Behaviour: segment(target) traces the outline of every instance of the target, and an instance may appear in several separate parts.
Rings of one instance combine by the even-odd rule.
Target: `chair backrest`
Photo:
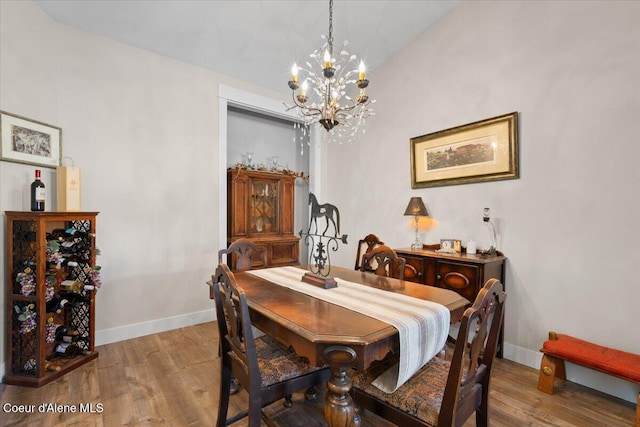
[[[461,425],[481,406],[487,407],[490,375],[494,358],[497,350],[499,335],[503,320],[506,295],[501,282],[495,279],[489,279],[477,296],[473,305],[465,310],[460,325],[438,421],[438,425]]]
[[[385,244],[374,234],[369,234],[359,241],[356,254],[355,265],[355,270],[360,271],[361,267],[362,255],[365,253],[370,253],[375,247]]]
[[[223,255],[227,255],[226,264],[233,266],[233,271],[244,271],[252,269],[253,265],[252,255],[256,254],[260,254],[262,263],[261,267],[266,267],[267,263],[266,252],[264,248],[258,246],[252,241],[248,239],[242,238],[235,241],[226,249],[221,249],[218,253],[218,263],[220,264],[224,262]],[[235,259],[229,259],[229,257],[233,257],[235,254]]]
[[[226,264],[219,264],[212,279],[221,349],[222,358],[231,357],[228,352],[233,352],[235,359],[241,362],[246,375],[252,386],[259,390],[261,382],[254,339],[247,302],[244,290],[238,286],[234,275]]]
[[[406,261],[403,257],[398,257],[395,251],[386,245],[381,245],[374,248],[368,253],[362,255],[361,271],[373,272],[378,275],[404,280]]]

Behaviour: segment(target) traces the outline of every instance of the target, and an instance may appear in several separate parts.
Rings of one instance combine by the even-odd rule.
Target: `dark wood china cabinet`
[[[227,172],[228,201],[227,205],[228,231],[228,245],[240,238],[249,238],[260,247],[264,248],[267,254],[267,266],[262,265],[262,259],[257,253],[253,261],[253,268],[292,265],[299,264],[299,237],[294,235],[294,214],[295,176],[277,172],[262,171],[231,168]],[[226,261],[234,268],[235,259]]]

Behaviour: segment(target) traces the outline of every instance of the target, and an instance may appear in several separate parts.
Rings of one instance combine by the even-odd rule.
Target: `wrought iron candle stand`
[[[314,194],[310,192],[309,197],[309,204],[311,208],[310,219],[308,230],[305,233],[302,229],[299,234],[304,240],[305,245],[309,248],[309,261],[310,271],[303,276],[302,281],[326,289],[333,288],[337,286],[335,279],[329,276],[331,268],[331,260],[330,256],[331,252],[337,251],[340,241],[347,245],[347,235],[340,235],[340,215],[337,207],[329,203],[319,204]],[[325,218],[326,225],[321,234],[318,229],[318,219]]]

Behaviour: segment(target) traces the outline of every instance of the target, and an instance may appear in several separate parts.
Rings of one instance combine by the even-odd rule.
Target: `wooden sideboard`
[[[455,291],[473,303],[480,290],[488,279],[493,278],[498,279],[505,287],[505,266],[507,258],[499,250],[495,256],[480,255],[482,254],[469,255],[465,253],[453,254],[440,254],[436,252],[440,245],[424,245],[423,249],[413,249],[407,248],[395,249],[398,256],[406,259],[405,280],[411,281]],[[503,346],[503,333],[501,330],[498,356],[502,358]]]

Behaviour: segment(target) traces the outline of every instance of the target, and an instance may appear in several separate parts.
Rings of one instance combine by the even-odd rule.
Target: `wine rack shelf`
[[[6,301],[6,371],[2,382],[6,384],[39,387],[98,357],[94,347],[95,323],[95,286],[96,256],[95,237],[97,212],[26,212],[6,211],[7,252]]]

